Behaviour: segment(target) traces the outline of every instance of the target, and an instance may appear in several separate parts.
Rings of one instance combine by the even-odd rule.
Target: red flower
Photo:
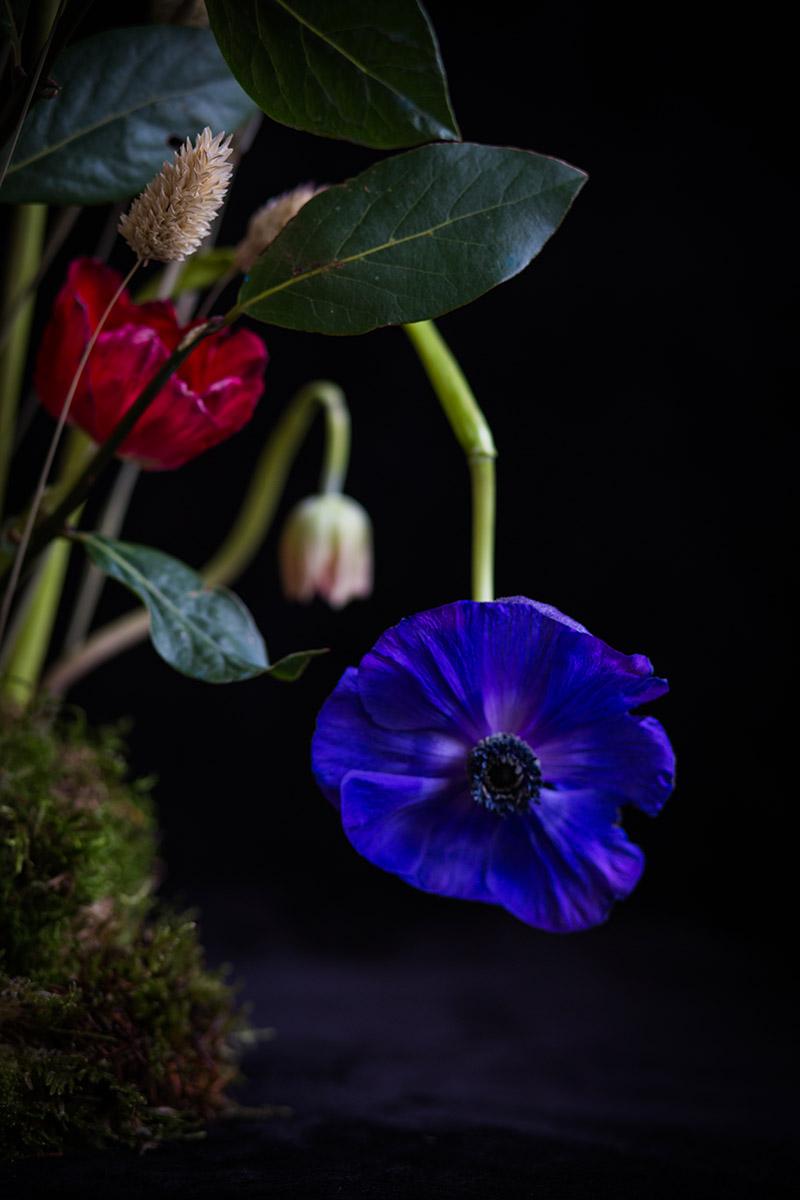
[[[249,421],[262,391],[267,352],[262,340],[251,332],[224,330],[202,341],[174,374],[120,446],[120,456],[136,459],[147,469],[173,469],[234,434]],[[70,408],[69,420],[101,444],[184,335],[170,301],[134,304],[126,289],[115,304],[85,366]],[[120,279],[120,274],[97,260],[82,258],[71,262],[66,282],[59,293],[40,346],[34,382],[44,408],[58,418],[81,355]]]

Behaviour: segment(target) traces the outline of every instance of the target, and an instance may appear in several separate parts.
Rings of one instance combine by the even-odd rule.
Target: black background
[[[717,6],[643,7],[498,3],[469,11],[459,4],[430,3],[465,139],[535,149],[583,167],[591,178],[558,233],[524,274],[440,323],[489,418],[499,449],[498,595],[522,593],[553,603],[621,650],[647,652],[673,691],[654,708],[675,742],[679,765],[678,790],[656,822],[631,813],[625,824],[646,851],[649,865],[638,890],[601,930],[564,940],[525,930],[504,913],[421,894],[357,858],[310,776],[309,743],[316,712],[342,672],[400,617],[468,594],[468,492],[465,466],[410,346],[397,329],[352,339],[327,339],[260,327],[271,354],[264,397],[252,425],[230,442],[175,473],[142,477],[124,534],[200,565],[217,545],[236,509],[243,478],[294,389],[313,377],[330,377],[345,387],[355,429],[348,488],[375,521],[376,594],[340,613],[285,605],[275,570],[277,530],[290,505],[314,489],[322,441],[317,429],[295,468],[277,526],[237,588],[256,616],[273,654],[324,644],[332,651],[292,687],[264,680],[218,689],[173,674],[147,646],[128,653],[81,683],[71,695],[98,723],[131,713],[134,767],[158,774],[167,892],[203,904],[209,938],[231,958],[255,962],[280,944],[313,980],[341,956],[385,972],[389,995],[406,987],[409,947],[423,943],[455,979],[465,960],[506,996],[522,982],[584,1000],[563,1045],[562,1070],[582,1076],[581,1039],[593,1021],[610,1030],[597,1077],[614,1076],[616,1055],[637,1044],[625,1096],[647,1095],[648,1048],[665,1068],[683,1060],[667,1102],[667,1128],[689,1128],[732,1094],[737,1117],[720,1115],[718,1130],[781,1131],[781,1092],[782,939],[789,927],[794,853],[788,834],[795,782],[779,729],[780,694],[788,649],[780,580],[767,550],[785,509],[786,439],[769,386],[790,309],[785,264],[789,209],[788,166],[775,130],[782,106],[782,34],[765,8],[756,24]],[[375,161],[374,151],[321,140],[265,122],[239,173],[219,241],[235,242],[255,205],[300,181],[337,182]],[[91,249],[103,215],[83,214],[38,302],[41,320],[70,257]],[[499,1033],[490,1004],[465,1035],[475,1043]],[[109,585],[100,614],[105,620],[127,607],[126,595]],[[631,1015],[650,1005],[653,1024],[630,1034],[619,1006]],[[698,1195],[718,1195],[707,1144]],[[627,1195],[615,1169],[588,1194]],[[42,415],[23,455],[31,465],[48,432]],[[536,1020],[563,1022],[563,996]],[[702,1047],[711,1056],[699,1081],[691,1063]],[[115,23],[136,20],[136,5],[115,7]],[[118,244],[112,262],[126,269],[127,249]],[[404,1053],[420,1052],[408,1027]],[[655,1173],[636,1184],[654,1194]]]

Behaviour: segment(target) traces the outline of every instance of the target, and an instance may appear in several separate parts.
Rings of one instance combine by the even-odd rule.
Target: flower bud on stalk
[[[309,182],[300,185],[271,199],[251,216],[245,236],[236,248],[234,259],[236,269],[242,273],[249,271],[257,259],[279,234],[290,220],[317,194],[326,189]]]
[[[287,599],[308,603],[316,593],[335,609],[343,607],[352,599],[368,597],[372,589],[373,563],[371,522],[364,508],[350,497],[336,493],[310,496],[296,506],[287,519],[281,538],[279,556],[282,585]]]

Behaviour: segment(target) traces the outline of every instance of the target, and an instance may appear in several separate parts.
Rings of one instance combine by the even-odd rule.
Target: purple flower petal
[[[620,654],[548,606],[514,600],[485,603],[461,601],[408,618],[384,634],[359,666],[359,690],[365,709],[381,726],[397,729],[458,729],[473,743],[488,734],[500,732],[516,733],[528,741],[545,741],[559,733],[621,712],[664,694],[668,685],[653,676],[651,664],[644,656]]]
[[[554,932],[572,932],[603,923],[615,901],[629,895],[639,880],[645,863],[641,849],[629,842],[623,830],[614,823],[614,806],[599,801],[594,793],[544,793],[541,806],[529,815],[508,817],[500,823],[493,840],[487,881],[496,901],[529,925]]]
[[[623,715],[608,718],[559,735],[542,744],[537,743],[535,749],[545,779],[561,788],[576,790],[593,789],[613,797],[618,804],[631,803],[651,815],[657,815],[670,794],[674,783],[675,757],[665,731],[655,718]]]
[[[448,785],[444,780],[384,774],[355,772],[345,777],[342,787],[341,813],[344,831],[354,848],[368,860],[421,889],[456,898],[493,901],[485,879],[492,834],[498,819],[474,804],[463,786]]]
[[[497,602],[507,604],[517,604],[526,605],[534,608],[541,614],[549,617],[561,623],[578,632],[589,633],[586,627],[563,613],[554,606],[522,596],[500,597]]]
[[[341,780],[349,771],[382,772],[406,774],[410,771],[429,777],[466,777],[466,762],[469,746],[455,736],[439,731],[400,731],[381,728],[369,719],[359,698],[357,669],[349,667],[320,712],[312,743],[312,758],[316,779],[326,797],[338,808]]]
[[[365,708],[374,721],[387,728],[402,730],[441,729],[451,733],[459,731],[471,745],[485,733],[482,709],[482,641],[469,633],[470,607],[469,602],[459,602],[407,618],[383,634],[359,666],[359,692]]]
[[[529,924],[553,931],[579,930],[603,922],[615,900],[628,895],[642,874],[644,856],[617,825],[619,804],[630,803],[655,814],[672,788],[673,754],[661,725],[651,718],[631,715],[627,710],[661,695],[667,689],[644,656],[620,654],[555,609],[523,598],[487,603],[459,602],[409,618],[383,635],[356,670],[348,671],[322,710],[313,743],[314,768],[323,790],[335,804],[340,799],[343,828],[352,844],[366,858],[417,887],[440,894],[500,904]],[[524,795],[516,791],[514,757],[536,755],[536,787]],[[508,762],[469,758],[478,743],[500,734]],[[470,772],[483,772],[477,794]]]

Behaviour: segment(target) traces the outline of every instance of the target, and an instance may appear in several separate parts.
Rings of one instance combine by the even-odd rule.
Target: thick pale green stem
[[[20,710],[26,707],[35,692],[38,679],[47,653],[68,564],[71,546],[67,539],[57,539],[48,549],[36,575],[32,594],[0,684],[0,695],[3,705],[13,710]]]
[[[268,440],[252,474],[249,488],[230,532],[214,556],[200,571],[205,584],[210,587],[232,583],[252,561],[271,525],[291,467],[317,411],[322,408],[326,425],[324,457],[320,488],[331,492],[338,481],[340,487],[346,475],[349,451],[349,416],[343,392],[332,382],[318,381],[304,386],[295,396]],[[148,616],[144,609],[140,609],[97,630],[79,647],[56,664],[43,682],[44,690],[61,695],[79,679],[112,657],[135,645],[147,636]]]
[[[470,472],[472,492],[472,599],[479,601],[490,601],[494,599],[494,565],[496,502],[495,491],[495,457],[479,454],[469,455],[468,463]]]
[[[433,323],[427,321],[408,325],[404,327],[423,365],[450,425],[467,458],[472,490],[472,595],[474,600],[489,601],[494,599],[495,467],[496,451],[490,428],[459,365]]]
[[[0,356],[0,512],[2,510],[20,392],[24,374],[34,308],[35,298],[32,293],[20,305],[17,298],[27,290],[37,274],[41,257],[47,213],[47,207],[43,205],[22,205],[13,210],[11,221],[9,250],[3,284],[4,314],[15,309],[15,316],[8,321],[7,341]]]
[[[4,313],[0,325],[0,351],[5,347],[19,311],[40,285],[59,250],[68,236],[82,210],[79,206],[69,206],[60,209],[48,232],[47,238],[42,251],[37,271],[27,282],[24,288],[17,290],[10,306]]]
[[[28,595],[23,602],[25,606],[18,627],[13,629],[10,653],[4,665],[0,689],[0,698],[7,707],[16,710],[25,708],[35,693],[47,653],[58,609],[72,545],[65,539],[57,539],[49,548],[40,565]],[[59,488],[69,487],[91,452],[92,444],[79,430],[71,433],[64,457],[64,464],[58,484]]]

